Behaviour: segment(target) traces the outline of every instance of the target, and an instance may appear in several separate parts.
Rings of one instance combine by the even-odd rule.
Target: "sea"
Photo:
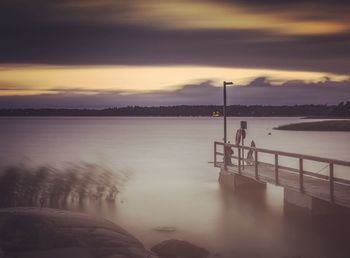
[[[113,221],[124,228],[140,240],[148,248],[166,239],[178,239],[185,240],[206,248],[219,257],[350,257],[350,248],[348,244],[350,228],[338,220],[287,215],[284,206],[284,188],[270,184],[263,191],[229,192],[222,189],[218,182],[219,169],[213,166],[214,141],[223,141],[223,119],[219,117],[177,117],[173,118],[159,117],[7,117],[0,119],[0,169],[10,166],[23,166],[32,167],[47,166],[63,169],[74,164],[94,164],[114,173],[123,174],[125,178],[115,203],[93,202],[78,206],[74,205],[65,208],[85,212]],[[271,118],[257,117],[229,117],[227,121],[228,140],[233,143],[236,131],[240,126],[240,121],[247,121],[247,132],[245,143],[248,147],[253,139],[257,147],[311,155],[350,161],[350,132],[311,132],[274,130],[277,126],[291,123],[302,122],[302,118],[278,117]],[[310,168],[319,173],[329,173],[323,167],[310,164]],[[341,171],[339,175],[349,179],[350,171]]]

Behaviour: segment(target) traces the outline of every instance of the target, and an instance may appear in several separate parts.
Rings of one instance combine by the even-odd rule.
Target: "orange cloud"
[[[205,79],[212,79],[215,85],[221,86],[222,80],[231,80],[238,84],[243,84],[257,77],[266,76],[270,78],[277,84],[282,83],[288,80],[302,80],[307,82],[318,81],[327,76],[334,80],[342,80],[347,78],[347,76],[317,72],[289,71],[262,69],[227,68],[217,67],[195,66],[60,66],[38,65],[25,65],[23,66],[6,66],[0,67],[0,76],[1,80],[0,95],[30,95],[42,93],[73,92],[88,94],[116,91],[128,94],[135,92],[149,92],[162,90],[169,91],[173,90],[187,83],[194,82]]]

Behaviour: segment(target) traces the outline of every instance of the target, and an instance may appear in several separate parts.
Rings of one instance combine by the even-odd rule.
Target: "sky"
[[[101,108],[115,106],[138,105],[221,104],[221,87],[223,80],[231,81],[235,84],[228,91],[229,104],[293,105],[298,104],[334,104],[350,99],[350,1],[344,0],[243,0],[121,0],[0,0],[0,108],[34,107]]]

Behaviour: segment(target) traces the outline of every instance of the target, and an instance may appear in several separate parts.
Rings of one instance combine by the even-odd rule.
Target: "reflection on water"
[[[221,120],[216,118],[0,118],[0,163],[2,167],[14,164],[24,163],[33,167],[47,165],[60,169],[70,162],[77,164],[86,162],[97,165],[114,173],[122,171],[130,177],[115,204],[104,202],[86,202],[84,206],[69,206],[73,210],[81,209],[87,212],[99,215],[116,222],[131,232],[149,247],[165,239],[174,238],[183,239],[208,248],[214,252],[242,257],[279,257],[288,256],[315,257],[349,257],[350,251],[346,244],[347,235],[350,231],[344,218],[326,220],[303,218],[295,216],[286,217],[283,210],[283,188],[268,185],[266,190],[252,191],[242,191],[231,193],[222,190],[217,181],[219,172],[207,162],[213,159],[213,141],[221,140],[222,130]],[[349,160],[350,152],[347,141],[349,133],[298,132],[278,131],[271,130],[277,125],[296,122],[297,118],[247,118],[248,122],[247,142],[253,139],[259,147],[295,152],[340,159]],[[228,128],[231,141],[241,119],[230,118]],[[156,230],[160,227],[172,227],[177,230],[169,232]],[[342,225],[337,225],[341,219]]]

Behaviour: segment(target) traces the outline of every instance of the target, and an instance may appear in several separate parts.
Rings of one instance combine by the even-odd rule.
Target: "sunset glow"
[[[0,95],[27,95],[62,92],[72,92],[88,94],[110,92],[120,92],[124,94],[157,91],[170,91],[175,90],[185,84],[207,80],[212,80],[215,85],[220,86],[223,79],[234,81],[236,85],[245,84],[255,78],[264,76],[268,77],[277,84],[290,80],[302,80],[306,82],[313,82],[322,81],[324,77],[328,77],[335,81],[340,80],[344,80],[348,76],[314,72],[292,71],[284,71],[261,69],[226,68],[216,67],[184,66],[156,66],[152,67],[136,66],[42,66],[25,65],[17,67],[6,66],[0,67],[1,86]]]

